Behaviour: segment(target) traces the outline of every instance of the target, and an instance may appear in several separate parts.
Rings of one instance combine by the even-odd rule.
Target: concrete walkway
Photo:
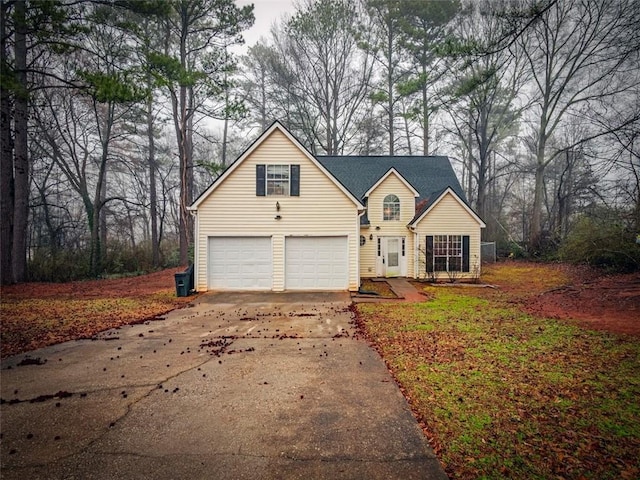
[[[273,479],[277,478],[350,479],[447,479],[404,399],[378,354],[357,336],[349,309],[350,295],[344,294],[223,294],[201,296],[191,307],[170,313],[166,319],[105,332],[94,339],[70,342],[2,360],[1,394],[1,478],[6,479]]]
[[[377,279],[373,281],[385,281],[397,298],[383,297],[371,294],[352,294],[352,298],[353,302],[358,303],[398,302],[422,302],[426,300],[426,296],[417,290],[406,278],[398,277],[390,277],[392,278]]]
[[[421,302],[425,301],[426,297],[422,294],[405,278],[394,277],[396,278],[389,278],[386,280],[390,287],[393,292],[401,299],[407,302]]]

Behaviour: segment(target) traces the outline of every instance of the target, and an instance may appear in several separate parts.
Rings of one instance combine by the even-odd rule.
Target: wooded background
[[[242,32],[254,23],[253,6],[238,7],[232,0],[67,0],[2,0],[0,11],[1,208],[0,251],[2,284],[32,280],[65,280],[151,270],[190,262],[194,228],[187,207],[273,120],[278,119],[314,153],[336,155],[446,155],[451,158],[472,206],[487,224],[482,239],[497,242],[502,253],[583,262],[619,270],[640,270],[640,2],[633,0],[303,0],[273,25],[270,35],[249,48],[242,48]]]

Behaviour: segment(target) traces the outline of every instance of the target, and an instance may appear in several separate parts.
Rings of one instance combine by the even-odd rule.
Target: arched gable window
[[[389,194],[384,198],[383,205],[383,220],[400,220],[400,201],[398,197],[393,194]]]

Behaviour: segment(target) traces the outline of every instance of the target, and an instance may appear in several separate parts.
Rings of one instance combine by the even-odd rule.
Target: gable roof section
[[[480,218],[467,204],[463,199],[459,197],[455,191],[450,187],[447,187],[426,201],[425,205],[417,212],[415,216],[409,224],[410,225],[417,225],[447,194],[451,194],[453,197],[482,228],[486,228],[486,225]]]
[[[278,121],[274,121],[234,162],[225,169],[219,177],[215,179],[211,185],[196,199],[188,209],[194,211],[196,211],[201,203],[228,177],[241,165],[246,158],[250,156],[271,133],[277,129],[285,135],[301,152],[307,159],[319,168],[356,206],[360,210],[364,210],[362,203],[320,162],[283,126]]]
[[[396,169],[392,167],[364,194],[364,198],[368,197],[386,178],[393,174],[413,193],[414,197],[419,197],[419,194],[413,186],[400,174],[396,170]]]
[[[464,203],[466,198],[448,157],[441,156],[319,156],[316,158],[358,199],[364,199],[372,189],[392,168],[413,187],[419,194],[416,201],[421,201],[429,199],[449,186]]]

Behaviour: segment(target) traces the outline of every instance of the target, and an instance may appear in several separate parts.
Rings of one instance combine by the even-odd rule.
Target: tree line
[[[8,1],[1,3],[1,209],[0,248],[2,283],[31,279],[62,280],[188,263],[194,235],[188,205],[258,134],[277,118],[317,155],[449,155],[459,174],[471,205],[488,224],[482,236],[514,254],[544,255],[632,270],[640,266],[640,246],[635,242],[640,229],[640,4],[632,0],[305,0],[274,24],[269,35],[242,51],[242,32],[254,23],[252,6],[239,7],[231,0]]]

